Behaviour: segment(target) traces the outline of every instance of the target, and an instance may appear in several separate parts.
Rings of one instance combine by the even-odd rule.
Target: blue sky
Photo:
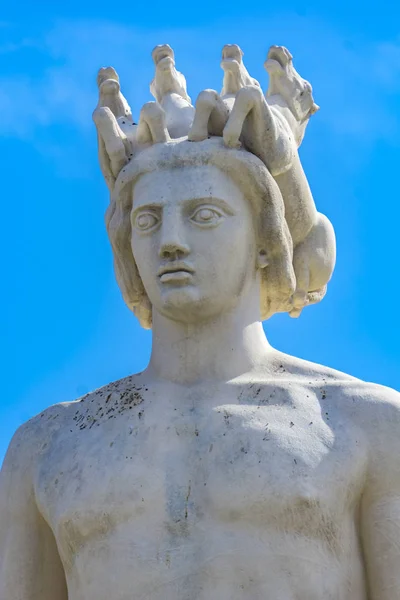
[[[290,0],[275,7],[263,1],[218,3],[157,2],[137,4],[128,10],[113,3],[69,1],[63,5],[50,1],[34,3],[25,0],[3,7],[0,24],[0,156],[2,168],[2,234],[3,282],[1,298],[2,380],[0,435],[0,461],[15,427],[50,404],[77,397],[108,382],[144,368],[150,355],[151,333],[143,331],[123,303],[114,279],[111,253],[102,220],[109,198],[97,164],[96,136],[90,115],[97,102],[95,78],[98,67],[111,64],[119,71],[124,91],[137,117],[142,104],[151,98],[147,87],[154,73],[150,53],[155,44],[168,42],[175,50],[178,69],[185,74],[193,101],[203,88],[221,88],[220,52],[224,43],[237,43],[244,49],[247,69],[266,89],[268,81],[262,66],[269,44],[285,44],[294,56],[296,69],[313,84],[315,100],[322,107],[310,124],[300,153],[319,209],[334,222],[338,244],[338,262],[326,299],[319,305],[305,310],[298,321],[279,314],[264,325],[270,342],[279,349],[350,373],[361,378],[400,388],[399,310],[397,304],[400,295],[398,253],[400,213],[398,183],[400,164],[400,7],[393,3],[297,1]]]

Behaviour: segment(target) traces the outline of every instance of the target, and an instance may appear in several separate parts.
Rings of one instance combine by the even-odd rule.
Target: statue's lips
[[[175,265],[161,268],[158,272],[159,277],[161,282],[165,283],[170,282],[184,282],[191,278],[193,273],[193,269],[186,265]]]

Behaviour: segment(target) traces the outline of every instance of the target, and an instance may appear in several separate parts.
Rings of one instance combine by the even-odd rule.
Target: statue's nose
[[[190,248],[186,241],[182,225],[178,216],[171,214],[169,215],[165,214],[165,221],[164,219],[161,235],[161,240],[159,252],[159,256],[162,258],[170,258],[177,257],[182,258],[187,256],[190,252]]]
[[[164,208],[161,230],[159,253],[160,258],[167,258],[178,257],[182,258],[187,256],[190,252],[190,246],[188,245],[187,234],[188,233],[185,229],[185,219],[177,205]]]
[[[161,245],[159,254],[161,258],[166,259],[179,258],[183,258],[187,256],[190,252],[190,248],[185,244],[176,240],[173,241],[165,242]]]

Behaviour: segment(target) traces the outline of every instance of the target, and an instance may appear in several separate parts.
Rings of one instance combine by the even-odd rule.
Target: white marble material
[[[131,110],[120,90],[119,76],[112,67],[99,69],[97,80],[99,91],[99,99],[98,104],[93,114],[93,119],[97,127],[98,137],[99,163],[107,184],[111,190],[119,171],[132,156],[137,146],[136,141],[136,134],[137,126],[133,121]]]
[[[271,81],[265,98],[262,92],[259,83],[249,75],[243,63],[241,49],[234,44],[223,48],[221,65],[224,70],[224,81],[221,95],[211,89],[201,92],[196,103],[196,115],[188,138],[193,141],[205,140],[209,135],[221,135],[228,147],[234,148],[243,145],[262,160],[277,182],[285,204],[285,212],[294,247],[293,265],[296,277],[296,288],[289,311],[292,317],[298,317],[305,305],[317,303],[325,296],[328,282],[332,275],[336,259],[336,242],[333,227],[325,215],[317,212],[310,188],[302,167],[298,153],[309,119],[319,108],[313,100],[311,85],[294,70],[291,53],[282,46],[271,46],[265,64]]]
[[[187,136],[193,121],[195,110],[187,93],[186,80],[183,74],[176,70],[174,53],[172,49],[168,44],[156,46],[153,51],[152,56],[156,69],[154,78],[150,85],[150,91],[156,100],[165,112],[165,120],[168,131],[171,138],[179,138]]]
[[[236,99],[236,95],[240,89],[246,86],[260,86],[257,80],[250,76],[243,62],[243,53],[239,46],[235,44],[229,44],[224,46],[222,50],[221,67],[224,72],[222,89],[220,94],[213,90],[207,89],[200,93],[196,102],[196,110],[192,126],[188,134],[189,141],[202,141],[206,139],[210,136],[222,136],[230,114]]]
[[[247,87],[238,91],[232,111],[223,132],[224,141],[229,147],[234,147],[243,142],[246,148],[255,154],[262,160],[276,180],[285,204],[285,214],[293,241],[294,251],[293,262],[296,278],[296,290],[293,296],[293,307],[289,313],[294,317],[299,316],[304,306],[318,302],[325,296],[328,282],[332,275],[336,260],[336,242],[333,227],[325,215],[317,212],[310,188],[301,164],[297,149],[302,142],[309,119],[319,108],[313,100],[311,85],[294,70],[291,53],[283,46],[271,46],[264,66],[270,75],[270,84],[265,99],[258,87]]]
[[[265,65],[271,79],[265,98],[259,84],[244,67],[242,50],[235,43],[223,47],[221,64],[224,74],[221,95],[213,90],[204,90],[198,97],[194,108],[187,93],[185,76],[176,70],[174,51],[166,44],[156,47],[151,54],[157,71],[149,89],[157,101],[146,103],[141,111],[138,126],[133,125],[130,109],[120,91],[118,76],[112,68],[101,69],[98,76],[99,90],[99,102],[93,116],[98,130],[100,164],[111,193],[120,170],[149,145],[185,138],[193,142],[203,141],[211,136],[222,137],[226,146],[232,148],[243,147],[260,158],[276,181],[284,202],[286,218],[293,244],[293,263],[296,285],[288,303],[281,303],[280,310],[286,311],[293,317],[298,317],[305,306],[321,301],[325,295],[336,262],[336,241],[333,227],[326,216],[318,212],[298,154],[298,148],[303,139],[309,119],[319,108],[314,102],[311,85],[299,75],[294,68],[291,54],[285,47],[271,45]],[[271,314],[263,312],[263,318]]]
[[[193,142],[177,135],[180,122],[188,132],[190,118],[176,121],[177,109],[190,107],[185,86],[167,90],[174,59],[170,48],[162,45],[152,53],[156,64],[155,101],[145,104],[136,127],[119,87],[118,75],[109,68],[99,74],[100,102],[93,116],[98,129],[100,164],[112,196],[105,220],[114,256],[116,276],[125,300],[144,327],[152,327],[153,344],[150,362],[144,372],[110,384],[75,401],[52,406],[23,425],[14,436],[0,474],[0,600],[395,600],[400,598],[399,548],[400,544],[400,399],[396,391],[281,353],[268,345],[261,321],[279,311],[300,312],[314,291],[308,285],[307,298],[300,301],[298,259],[310,273],[329,246],[329,227],[317,214],[297,153],[307,121],[300,122],[304,110],[315,111],[311,91],[293,70],[286,81],[291,58],[287,51],[273,46],[266,65],[271,74],[268,104],[255,81],[249,83],[238,46],[224,47],[224,60],[236,60],[235,77],[225,68],[224,91],[216,101],[226,114],[219,135]],[[298,239],[287,210],[296,200],[299,214],[312,214],[310,230],[306,233],[300,218]],[[276,130],[275,145],[263,126],[267,121]],[[216,126],[213,102],[206,120]],[[158,66],[168,57],[168,77]],[[225,102],[234,93],[234,103]]]

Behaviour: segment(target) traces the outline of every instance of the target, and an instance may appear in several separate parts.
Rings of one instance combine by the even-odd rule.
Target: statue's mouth
[[[188,265],[184,263],[172,263],[160,268],[158,272],[158,276],[163,283],[174,281],[184,281],[191,277],[195,270]]]

